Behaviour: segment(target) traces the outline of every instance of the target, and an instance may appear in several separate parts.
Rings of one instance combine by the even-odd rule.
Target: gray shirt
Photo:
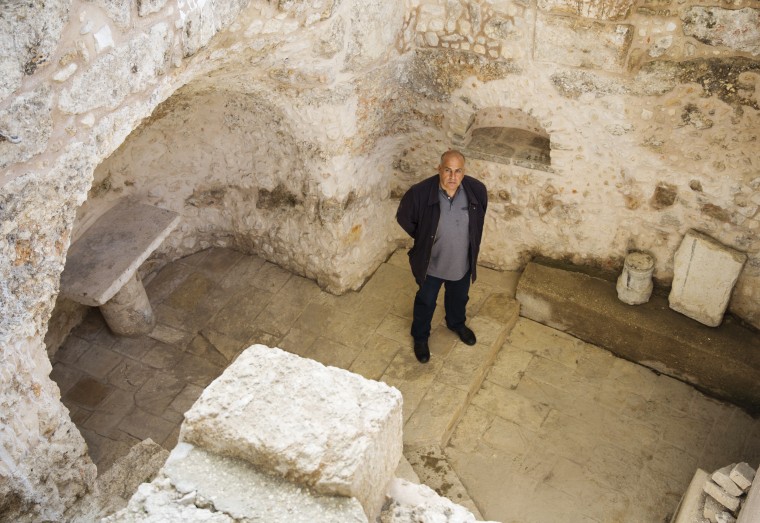
[[[452,199],[443,189],[439,188],[439,198],[440,216],[427,273],[429,275],[446,280],[455,281],[462,279],[469,269],[469,224],[468,201],[465,190],[460,186]]]

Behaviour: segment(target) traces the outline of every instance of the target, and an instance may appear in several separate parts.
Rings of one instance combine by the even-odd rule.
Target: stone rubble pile
[[[755,523],[760,522],[760,513],[750,506],[755,503],[747,503],[749,492],[756,474],[756,470],[744,462],[728,465],[705,477],[702,483],[702,489],[697,504],[696,510],[691,512],[697,517],[691,520],[695,523],[734,523],[738,521],[745,523]],[[747,511],[741,510],[747,505]]]

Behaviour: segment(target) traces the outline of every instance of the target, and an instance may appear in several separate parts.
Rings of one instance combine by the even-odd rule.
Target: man
[[[437,298],[441,285],[445,285],[444,301],[447,327],[458,334],[461,340],[468,345],[475,345],[476,336],[465,324],[470,281],[474,282],[476,278],[476,267],[487,204],[487,190],[483,183],[465,175],[465,158],[459,151],[450,150],[442,154],[437,174],[412,186],[402,198],[396,216],[398,223],[414,240],[414,245],[408,253],[412,271],[419,288],[416,294],[411,332],[414,342],[414,354],[421,363],[429,362],[430,354],[428,340]]]

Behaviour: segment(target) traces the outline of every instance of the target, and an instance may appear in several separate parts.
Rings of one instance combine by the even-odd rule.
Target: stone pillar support
[[[114,334],[125,336],[139,336],[151,332],[156,322],[154,314],[144,287],[136,271],[133,276],[123,286],[109,301],[99,307],[109,327]]]
[[[623,302],[632,305],[642,304],[648,302],[653,289],[652,276],[654,268],[654,261],[653,257],[646,253],[640,252],[632,252],[627,255],[624,264],[623,271],[618,279],[616,287],[619,299]]]

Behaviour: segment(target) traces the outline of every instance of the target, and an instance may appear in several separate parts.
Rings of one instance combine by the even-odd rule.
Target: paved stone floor
[[[475,347],[464,346],[442,323],[442,312],[437,310],[431,339],[432,359],[426,366],[415,362],[408,333],[414,287],[404,254],[397,253],[375,273],[362,290],[337,297],[324,292],[314,283],[258,258],[223,249],[210,249],[168,265],[146,285],[159,322],[151,335],[132,339],[113,337],[94,309],[55,355],[52,375],[101,472],[141,439],[150,438],[169,449],[175,445],[183,414],[207,385],[248,345],[260,342],[398,386],[404,395],[405,453],[423,481],[488,519],[514,523],[599,522],[657,523],[667,521],[697,467],[710,471],[739,460],[760,464],[760,424],[735,407],[707,398],[687,385],[612,356],[609,352],[518,316],[514,293],[517,275],[482,269],[472,290],[468,313],[479,340]]]

